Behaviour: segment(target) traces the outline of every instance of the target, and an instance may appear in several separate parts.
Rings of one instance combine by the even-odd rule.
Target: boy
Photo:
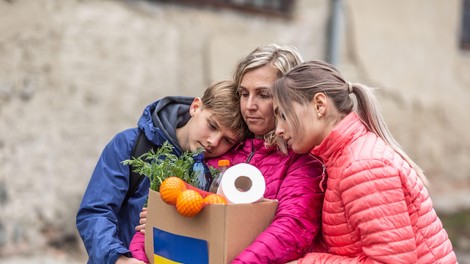
[[[130,166],[122,165],[122,161],[130,159],[132,151],[140,131],[156,146],[160,146],[166,141],[170,142],[174,147],[175,154],[180,155],[186,151],[194,151],[200,147],[205,148],[205,157],[216,157],[223,154],[245,137],[248,131],[240,112],[239,100],[237,98],[235,84],[231,81],[222,81],[211,85],[205,92],[202,98],[195,98],[178,96],[172,97],[165,97],[147,106],[138,122],[138,127],[126,130],[119,133],[107,144],[100,157],[91,178],[78,211],[76,220],[77,228],[87,250],[89,257],[88,263],[141,263],[131,258],[128,249],[129,243],[135,232],[134,227],[138,224],[140,212],[147,198],[149,186],[149,181],[146,176],[130,199],[124,200],[129,187]]]

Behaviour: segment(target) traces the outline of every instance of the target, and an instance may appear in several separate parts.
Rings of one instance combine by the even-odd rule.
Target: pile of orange
[[[177,212],[186,217],[192,217],[199,213],[205,205],[212,204],[227,204],[226,199],[220,195],[212,193],[208,193],[204,191],[189,185],[180,178],[176,177],[169,177],[162,182],[159,191],[160,191],[160,195],[163,201],[171,205],[175,205]]]
[[[175,205],[178,197],[182,192],[186,190],[186,186],[181,178],[175,177],[171,177],[167,178],[161,183],[159,191],[161,196],[162,200],[171,205]]]

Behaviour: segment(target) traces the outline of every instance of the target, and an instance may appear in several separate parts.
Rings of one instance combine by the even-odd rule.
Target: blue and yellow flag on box
[[[201,264],[208,263],[208,242],[205,240],[174,234],[154,227],[153,230],[154,254],[154,264],[178,264],[182,263],[187,264]]]

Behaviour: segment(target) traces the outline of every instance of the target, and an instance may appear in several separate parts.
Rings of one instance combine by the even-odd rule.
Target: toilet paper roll
[[[225,196],[228,202],[233,204],[246,203],[252,203],[262,199],[266,188],[265,180],[259,169],[252,165],[245,163],[241,163],[228,168],[223,175],[217,193]]]

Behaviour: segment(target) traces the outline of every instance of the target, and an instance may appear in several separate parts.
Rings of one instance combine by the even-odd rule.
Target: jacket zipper
[[[251,152],[247,158],[246,161],[246,163],[250,163],[251,160],[255,153],[254,144],[252,139],[251,144]]]

